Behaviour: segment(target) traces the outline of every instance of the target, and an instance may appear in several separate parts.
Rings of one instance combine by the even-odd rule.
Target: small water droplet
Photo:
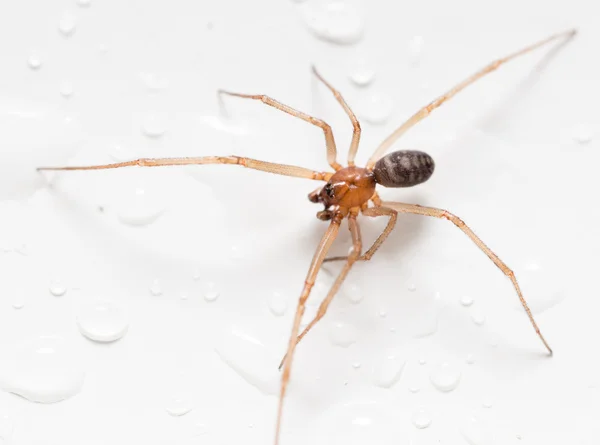
[[[177,395],[170,397],[166,404],[165,408],[168,414],[172,416],[177,417],[182,416],[192,411],[193,407],[192,400],[184,394],[177,394]]]
[[[410,58],[411,63],[415,64],[419,63],[422,57],[423,50],[424,44],[424,37],[416,35],[409,41],[408,46],[409,60]]]
[[[65,13],[59,22],[58,28],[61,34],[66,37],[69,37],[73,35],[76,29],[76,24],[75,17],[69,13]]]
[[[574,128],[573,133],[573,137],[575,141],[581,144],[586,144],[590,142],[594,137],[594,133],[590,126],[586,124],[579,124]]]
[[[385,389],[390,388],[398,382],[402,374],[406,361],[405,359],[396,355],[388,355],[377,367],[375,371],[375,377],[374,381],[375,385]]]
[[[59,88],[59,91],[61,95],[65,98],[70,98],[73,94],[73,88],[70,82],[62,82]]]
[[[287,310],[288,306],[288,298],[281,293],[276,291],[269,296],[267,303],[270,310],[273,315],[278,316],[283,316]]]
[[[19,298],[14,301],[13,300],[12,307],[17,310],[18,310],[22,309],[25,305],[25,303],[23,299],[21,298]]]
[[[188,296],[186,293],[182,293],[180,296],[180,299],[183,300],[188,300],[189,297]]]
[[[357,42],[363,37],[365,25],[363,17],[357,7],[344,1],[335,1],[321,2],[306,10],[304,19],[307,26],[312,33],[318,38],[332,43],[341,44],[352,44]]]
[[[55,279],[50,283],[49,287],[49,291],[53,296],[58,297],[63,296],[67,292],[67,288],[64,283],[63,283],[59,280]]]
[[[412,292],[416,291],[417,287],[415,283],[410,283],[412,284],[409,284],[408,289],[411,293]]]
[[[351,303],[356,304],[360,303],[364,299],[364,294],[362,291],[361,287],[356,284],[352,284],[344,287],[344,293],[347,298]]]
[[[148,137],[155,139],[162,137],[166,131],[166,124],[165,119],[161,116],[157,114],[149,114],[144,120],[142,124],[142,132]]]
[[[425,365],[427,362],[425,358],[421,357],[420,359],[419,357],[418,363],[421,365]]]
[[[213,302],[217,300],[219,296],[220,295],[215,283],[211,282],[207,282],[204,286],[204,291],[203,293],[205,301],[209,302]]]
[[[476,309],[472,309],[470,314],[472,320],[476,325],[480,326],[484,324],[486,319],[485,314],[480,310]]]
[[[351,72],[349,78],[354,84],[360,87],[365,87],[371,84],[375,78],[376,75],[375,70],[370,67],[364,59],[360,59],[355,66],[351,68]]]
[[[99,300],[82,306],[77,317],[77,323],[81,334],[91,340],[104,343],[113,342],[123,337],[128,330],[129,324],[129,320],[127,314],[121,307],[114,303],[109,301]]]
[[[91,4],[91,0],[76,0],[77,5],[81,6],[82,7],[89,7]]]
[[[84,378],[84,372],[80,365],[81,354],[74,347],[61,337],[51,336],[42,336],[17,346],[9,357],[3,357],[0,369],[0,385],[7,391],[21,396],[31,401],[42,403],[54,403],[71,397],[79,392],[83,384]]]
[[[445,392],[449,392],[455,389],[458,385],[460,381],[461,375],[460,369],[447,362],[445,362],[435,368],[430,375],[430,380],[434,387],[440,391]]]
[[[342,347],[348,347],[352,344],[356,342],[357,337],[357,333],[355,328],[351,325],[347,323],[339,321],[331,323],[329,331],[330,340],[334,345]]]
[[[154,223],[164,212],[164,207],[158,198],[154,193],[148,192],[143,187],[137,187],[131,192],[125,194],[121,197],[123,201],[119,206],[117,210],[117,215],[120,222],[127,225],[137,227],[148,225]]]
[[[155,279],[151,284],[149,288],[151,295],[155,296],[159,296],[163,293],[159,280]]]
[[[470,306],[473,304],[474,300],[473,298],[467,295],[465,295],[460,298],[460,304],[466,307]]]
[[[354,362],[352,365],[353,368],[357,370],[361,368],[361,366],[362,366],[360,362]]]
[[[473,354],[468,354],[466,358],[466,363],[469,364],[474,364],[475,362],[475,358]]]
[[[392,113],[394,108],[394,103],[390,97],[381,93],[374,93],[361,100],[358,105],[358,113],[365,121],[376,125],[385,123],[388,120]]]
[[[414,413],[412,417],[412,421],[415,427],[419,429],[424,429],[430,426],[432,422],[432,416],[430,412],[426,409],[421,407]]]
[[[411,393],[418,393],[420,391],[420,387],[416,386],[411,386],[408,388]]]
[[[491,408],[493,405],[493,403],[491,399],[484,399],[482,403],[482,406],[485,408]]]
[[[461,429],[461,432],[463,436],[470,445],[489,445],[492,441],[492,437],[487,428],[480,420],[475,417],[470,417],[464,424]]]
[[[30,68],[35,70],[39,69],[42,65],[42,61],[40,57],[36,55],[31,55],[28,59],[28,64]]]
[[[379,317],[382,318],[386,318],[387,316],[387,312],[384,310],[380,310],[379,313]]]

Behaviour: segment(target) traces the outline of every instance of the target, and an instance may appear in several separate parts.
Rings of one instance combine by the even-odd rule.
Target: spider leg
[[[502,65],[511,60],[528,53],[548,43],[560,38],[572,38],[576,33],[576,29],[556,34],[511,54],[502,58],[495,60],[480,70],[461,82],[439,97],[418,111],[406,121],[383,141],[372,155],[367,164],[367,168],[372,168],[375,164],[385,153],[406,131],[425,118],[433,111],[468,86],[472,84],[489,73],[493,72]]]
[[[254,95],[238,93],[223,90],[219,90],[218,93],[241,98],[245,98],[254,100],[258,100],[267,105],[275,108],[293,116],[299,118],[316,126],[321,128],[324,132],[327,150],[327,160],[331,167],[337,171],[343,167],[336,161],[337,151],[335,142],[333,132],[329,124],[320,119],[314,117],[304,113],[277,101],[270,97],[265,95]]]
[[[362,255],[355,260],[358,261],[369,261],[374,254],[383,243],[394,228],[397,218],[398,211],[384,207],[371,207],[362,211],[363,215],[374,217],[385,216],[389,216],[388,222],[382,233],[378,237],[370,248]],[[336,257],[325,258],[324,262],[328,262],[344,260],[349,260],[349,256],[338,256]]]
[[[281,382],[276,425],[275,445],[278,445],[282,418],[283,403],[288,383],[290,378],[291,366],[296,345],[296,341],[302,317],[305,310],[305,305],[327,252],[338,235],[341,222],[343,218],[343,213],[337,213],[332,220],[327,230],[323,236],[317,248],[308,271],[304,286],[298,302],[297,308],[286,354],[287,358],[283,364],[283,370]]]
[[[109,164],[85,166],[40,167],[36,169],[39,171],[52,170],[61,170],[65,171],[76,170],[93,170],[110,169],[134,166],[147,167],[187,165],[222,164],[240,165],[247,168],[263,171],[280,175],[296,177],[317,180],[327,180],[331,175],[331,173],[319,172],[301,167],[273,163],[236,156],[208,156],[204,157],[161,158],[142,158],[130,161]]]
[[[480,239],[460,218],[445,210],[417,205],[394,202],[382,202],[383,206],[393,209],[400,213],[408,213],[445,219],[451,222],[466,234],[492,261],[511,281],[525,311],[526,312],[533,327],[551,356],[552,350],[541,333],[522,293],[513,271]]]
[[[339,91],[332,87],[332,85],[324,79],[313,65],[312,70],[315,75],[332,93],[338,102],[342,107],[352,122],[353,128],[353,134],[349,150],[347,161],[349,166],[353,166],[360,140],[361,134],[361,126],[356,116],[344,99]]]
[[[296,340],[296,345],[300,342],[305,335],[321,320],[326,313],[328,308],[354,263],[358,260],[362,247],[360,228],[356,219],[356,215],[352,214],[349,217],[349,227],[352,237],[353,245],[351,254],[347,257],[347,261],[327,295],[320,305],[315,317],[306,327]],[[282,359],[279,369],[283,366],[286,361],[287,355]]]

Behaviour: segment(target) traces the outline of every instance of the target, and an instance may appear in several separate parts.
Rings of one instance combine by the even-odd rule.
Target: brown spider
[[[507,56],[494,61],[460,83],[418,111],[383,141],[373,154],[364,168],[355,166],[354,161],[362,130],[356,117],[339,92],[335,89],[313,68],[314,75],[331,91],[350,119],[354,128],[348,156],[348,164],[345,168],[337,162],[337,152],[331,127],[323,121],[303,113],[264,95],[249,95],[219,90],[221,94],[257,100],[321,128],[324,132],[327,150],[327,161],[336,173],[314,171],[301,167],[273,163],[235,156],[218,156],[171,158],[145,158],[124,162],[91,166],[41,167],[36,170],[94,170],[136,166],[147,167],[201,164],[231,164],[282,175],[327,182],[325,186],[314,191],[308,195],[310,202],[324,204],[324,209],[316,214],[319,219],[330,223],[314,254],[298,303],[288,347],[280,366],[283,366],[275,438],[275,445],[279,444],[279,437],[282,415],[283,402],[289,380],[293,356],[297,344],[325,314],[330,304],[354,263],[358,261],[369,261],[394,228],[398,213],[416,214],[449,220],[467,235],[511,281],[533,327],[551,356],[552,350],[542,335],[524,298],[513,272],[460,218],[445,210],[397,202],[382,202],[376,191],[377,184],[387,187],[410,187],[427,181],[434,171],[434,161],[427,153],[416,151],[397,151],[384,156],[386,152],[406,131],[425,118],[434,110],[469,85],[511,60],[557,39],[573,37],[576,33],[575,29],[556,34]],[[315,317],[298,336],[299,329],[306,302],[323,262],[341,260],[346,261],[328,294],[322,302]],[[388,216],[389,220],[384,230],[366,252],[362,253],[361,235],[357,217],[359,213],[371,217]],[[347,217],[353,245],[348,256],[325,258],[339,232],[341,222]]]

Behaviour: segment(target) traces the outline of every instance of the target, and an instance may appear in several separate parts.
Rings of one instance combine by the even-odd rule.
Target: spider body
[[[569,38],[575,35],[575,29],[549,37],[525,48],[492,62],[416,112],[381,143],[363,168],[355,166],[354,159],[359,145],[361,130],[358,120],[339,92],[326,82],[313,67],[314,74],[331,91],[350,119],[353,126],[353,135],[348,154],[347,167],[337,163],[337,151],[332,130],[326,122],[292,108],[264,95],[252,95],[220,91],[221,94],[256,100],[307,122],[323,130],[327,149],[327,160],[334,172],[321,172],[301,167],[274,163],[236,156],[212,156],[177,158],[145,158],[111,164],[85,166],[41,167],[37,170],[99,170],[134,166],[145,167],[218,164],[239,166],[280,175],[319,181],[325,181],[325,185],[309,194],[309,201],[325,205],[323,210],[317,213],[317,218],[330,222],[317,247],[309,267],[298,302],[286,355],[281,364],[283,368],[276,426],[275,445],[279,444],[279,434],[283,409],[283,402],[289,380],[294,352],[301,339],[321,320],[353,265],[360,261],[369,261],[393,229],[399,213],[422,215],[449,221],[464,233],[510,280],[533,328],[551,356],[552,350],[541,333],[525,300],[513,272],[460,218],[445,210],[400,202],[382,202],[375,189],[377,184],[390,188],[409,187],[428,181],[434,170],[434,160],[425,153],[417,151],[398,151],[385,155],[388,150],[403,134],[460,91],[508,61],[542,46],[559,38]],[[322,302],[314,319],[300,332],[301,319],[309,296],[323,262],[341,260],[344,264],[329,292]],[[387,217],[388,221],[384,230],[369,249],[363,253],[360,229],[357,218],[359,214],[369,217]],[[326,257],[338,234],[343,219],[347,219],[352,241],[352,248],[347,257]]]

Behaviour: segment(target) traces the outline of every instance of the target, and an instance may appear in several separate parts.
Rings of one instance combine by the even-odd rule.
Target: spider
[[[223,164],[239,165],[248,168],[276,174],[325,182],[324,186],[310,193],[308,197],[311,202],[324,205],[324,209],[317,213],[317,218],[330,223],[318,245],[313,257],[298,301],[287,351],[281,363],[282,373],[275,431],[275,445],[279,443],[284,398],[290,377],[293,356],[298,343],[325,315],[330,304],[354,264],[359,261],[369,261],[394,228],[398,213],[415,214],[448,220],[468,236],[511,281],[518,297],[534,329],[551,356],[552,350],[540,331],[528,306],[513,272],[459,217],[445,210],[413,204],[381,201],[376,189],[377,185],[395,188],[412,187],[427,181],[434,171],[434,160],[425,152],[405,150],[384,154],[403,134],[456,94],[505,63],[560,38],[570,39],[578,32],[573,29],[549,37],[502,58],[495,60],[422,108],[401,125],[379,145],[364,167],[355,166],[355,159],[361,136],[361,127],[359,121],[340,93],[320,75],[316,68],[311,68],[314,74],[334,96],[352,122],[353,132],[345,168],[337,160],[337,149],[331,127],[324,121],[294,109],[265,95],[252,95],[219,90],[220,94],[256,100],[303,120],[322,129],[325,137],[327,160],[334,172],[320,172],[301,167],[274,163],[236,156],[215,156],[168,158],[142,158],[130,161],[102,165],[82,166],[41,167],[36,170],[99,170],[133,166],[150,167],[184,165]],[[320,305],[316,316],[299,335],[299,330],[306,303],[321,267],[325,261],[344,261],[343,266],[330,290]],[[370,217],[388,217],[387,225],[368,250],[363,253],[360,228],[357,219],[359,214]],[[339,232],[342,221],[347,218],[352,241],[352,248],[347,256],[327,258],[327,254]]]

